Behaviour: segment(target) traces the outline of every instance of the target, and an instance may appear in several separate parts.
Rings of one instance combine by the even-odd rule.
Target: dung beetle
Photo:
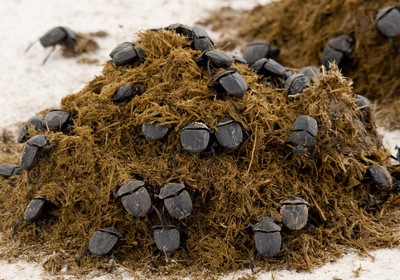
[[[39,115],[31,117],[26,123],[25,123],[21,129],[19,134],[17,138],[17,142],[20,143],[22,143],[26,141],[27,139],[27,135],[29,131],[29,128],[34,127],[32,128],[36,131],[40,131],[45,129],[43,116]]]
[[[370,110],[371,103],[370,103],[369,99],[361,95],[356,95],[356,101],[357,109],[361,111],[362,115],[363,121],[367,123],[369,122]]]
[[[15,175],[19,175],[22,173],[23,169],[19,166],[15,164],[0,164],[0,176],[5,177],[3,178],[8,178]]]
[[[310,79],[308,77],[301,73],[297,73],[288,77],[284,85],[287,90],[286,99],[287,101],[288,97],[302,93],[305,88],[311,83]]]
[[[269,42],[265,41],[258,41],[260,42],[255,42],[247,45],[243,51],[243,57],[247,62],[249,66],[253,65],[257,60],[264,58],[274,58],[278,56],[281,50],[277,49],[271,49]]]
[[[248,86],[245,80],[241,74],[234,68],[229,68],[215,75],[209,85],[210,88],[214,88],[219,92],[226,92],[230,96],[241,97],[248,91]]]
[[[384,35],[389,38],[392,38],[400,35],[400,6],[398,5],[395,5],[391,6],[385,7],[379,10],[377,15],[376,16],[375,23],[378,30]]]
[[[84,249],[84,250],[78,258],[77,261],[78,266],[80,266],[80,261],[83,256],[90,252],[98,256],[104,256],[111,253],[112,263],[110,267],[108,271],[112,271],[114,264],[114,256],[113,251],[117,245],[118,245],[123,241],[123,237],[116,229],[112,228],[104,228],[95,231],[91,237],[89,241],[88,247]]]
[[[15,224],[13,230],[12,238],[14,238],[20,223],[23,220],[29,223],[37,222],[43,218],[47,212],[51,210],[54,205],[50,200],[43,196],[36,196],[33,200],[32,199],[26,208],[24,213],[22,219]],[[44,232],[43,228],[44,224],[42,222],[42,239],[44,239]]]
[[[167,183],[161,188],[160,193],[158,197],[164,201],[164,205],[168,212],[173,218],[178,219],[183,219],[190,215],[192,211],[192,200],[183,183]]]
[[[323,51],[321,62],[323,66],[327,69],[329,69],[329,63],[335,62],[339,66],[341,65],[342,61],[345,57],[349,56],[353,50],[354,46],[354,40],[351,36],[347,35],[340,35],[334,37],[329,40]]]
[[[143,124],[141,129],[143,134],[146,139],[151,141],[160,140],[164,139],[167,135],[169,131],[169,127],[168,125],[164,125],[157,121],[153,122],[148,121]]]
[[[124,85],[120,87],[119,87],[112,97],[112,101],[115,103],[119,103],[131,100],[135,95],[143,93],[143,89],[141,84],[137,84],[133,86],[132,87],[131,83],[128,83]]]
[[[180,134],[180,141],[183,149],[187,152],[191,154],[198,154],[204,151],[208,146],[210,141],[211,133],[210,129],[202,122],[194,122],[187,125],[181,129]]]
[[[385,166],[371,165],[367,168],[367,173],[371,178],[374,183],[380,187],[389,187],[393,184],[392,178],[389,172]]]
[[[198,66],[204,69],[205,70],[206,68],[211,76],[210,69],[211,67],[216,68],[228,68],[232,65],[233,61],[233,57],[222,51],[218,50],[204,50],[200,55],[197,61]]]
[[[293,152],[300,156],[304,155],[310,148],[313,148],[313,155],[316,151],[316,146],[317,142],[315,138],[317,134],[318,130],[318,124],[316,120],[312,117],[307,115],[301,115],[295,120],[291,134],[289,140],[284,143],[289,144],[295,145],[293,147]]]
[[[159,211],[153,205],[153,207],[157,214],[160,220],[160,224],[156,225],[151,228],[152,233],[155,240],[156,244],[158,250],[167,254],[175,251],[181,248],[181,242],[180,233],[177,227],[171,224],[165,224],[165,222]]]
[[[51,51],[49,53],[44,60],[42,64],[45,64],[49,57],[51,53],[55,50],[55,46],[58,45],[64,46],[66,49],[70,49],[74,48],[77,42],[76,37],[76,35],[74,31],[67,27],[60,26],[52,29],[47,32],[42,36],[39,39],[40,44],[45,48],[49,47],[53,47]],[[31,44],[30,44],[26,50],[25,52],[29,50],[35,42]]]
[[[254,237],[256,249],[259,254],[264,257],[273,257],[278,254],[281,247],[281,242],[282,240],[280,230],[281,232],[281,228],[274,222],[272,218],[268,217],[259,218],[256,224],[250,224],[250,225],[254,232]]]
[[[134,62],[138,61],[142,63],[146,60],[146,56],[142,48],[132,43],[126,42],[124,42],[118,45],[111,51],[110,56],[112,60],[116,66],[121,66],[136,63]]]
[[[214,44],[210,37],[204,28],[203,28],[199,26],[195,26],[192,28],[193,34],[193,40],[191,46],[194,50],[198,50],[203,51],[214,49]]]
[[[68,123],[71,114],[67,111],[63,109],[53,109],[48,112],[45,116],[43,120],[44,126],[48,128],[50,131],[54,131],[55,132],[64,130],[68,125]]]
[[[50,137],[46,135],[35,135],[27,141],[27,143],[24,148],[23,151],[21,158],[21,162],[20,167],[25,170],[29,170],[33,168],[33,166],[37,161],[42,149],[45,149],[51,147],[50,143]]]
[[[133,179],[122,185],[114,195],[116,197],[120,198],[123,205],[126,211],[133,216],[133,219],[146,215],[150,210],[152,205],[150,196],[146,187],[146,180],[141,180]]]
[[[186,37],[187,39],[191,40],[195,37],[194,36],[193,28],[189,26],[183,24],[177,23],[173,24],[172,24],[164,28],[164,29],[169,31],[173,31],[176,33]]]
[[[218,121],[216,126],[216,130],[214,133],[218,142],[222,147],[230,149],[236,149],[243,141],[243,130],[240,124],[234,120],[230,118],[223,118]]]
[[[265,76],[279,77],[285,79],[289,77],[290,76],[288,71],[280,64],[274,60],[272,59],[263,58],[258,60],[250,67],[254,70],[260,75]]]
[[[289,196],[283,199],[279,202],[281,206],[280,212],[283,217],[283,222],[284,226],[291,230],[299,230],[303,228],[307,224],[308,216],[308,209],[309,203],[303,199],[299,197],[295,196]]]
[[[302,74],[303,74],[307,77],[308,77],[311,82],[315,79],[313,78],[319,78],[321,75],[318,68],[314,66],[306,66],[301,68],[296,72]]]

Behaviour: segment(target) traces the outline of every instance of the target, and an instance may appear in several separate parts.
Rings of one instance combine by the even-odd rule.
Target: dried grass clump
[[[309,221],[314,226],[294,232],[282,229],[283,247],[278,256],[272,259],[256,258],[256,265],[266,269],[290,268],[307,270],[336,258],[349,246],[366,251],[373,248],[388,247],[398,242],[399,211],[390,201],[382,204],[378,213],[367,212],[361,207],[371,198],[362,180],[368,164],[387,164],[389,154],[382,146],[373,121],[367,125],[363,122],[361,113],[356,107],[350,80],[343,77],[336,67],[325,73],[295,101],[286,103],[284,90],[271,88],[259,83],[257,75],[245,65],[235,64],[251,88],[242,99],[233,98],[238,110],[234,108],[230,99],[208,88],[211,77],[195,64],[199,53],[189,48],[186,39],[171,32],[147,32],[139,33],[139,43],[147,55],[145,63],[132,66],[115,67],[112,62],[106,62],[102,74],[94,78],[80,92],[63,98],[61,107],[72,113],[74,129],[68,134],[47,132],[56,146],[40,160],[40,189],[34,184],[37,167],[28,174],[9,180],[0,179],[0,208],[2,219],[3,242],[8,241],[15,223],[22,215],[29,201],[36,195],[44,195],[58,206],[45,221],[45,241],[41,243],[34,239],[34,224],[22,224],[13,241],[1,250],[3,256],[34,255],[39,251],[48,256],[43,266],[54,273],[66,265],[73,273],[85,273],[94,268],[107,268],[109,259],[89,256],[83,258],[81,268],[76,267],[76,259],[96,229],[115,226],[127,239],[117,248],[116,262],[130,269],[182,275],[207,271],[208,276],[248,267],[251,254],[254,250],[253,237],[247,225],[262,215],[268,215],[281,222],[278,201],[289,195],[298,195],[311,203]],[[157,194],[164,183],[178,181],[185,183],[194,203],[193,213],[183,221],[173,221],[185,236],[189,258],[178,252],[166,259],[164,255],[152,259],[155,244],[148,230],[158,221],[153,211],[137,221],[137,228],[118,200],[112,198],[111,191],[116,185],[130,180],[136,173],[148,178],[151,194]],[[171,157],[175,151],[180,149],[179,130],[189,122],[202,121],[214,129],[218,119],[228,115],[240,123],[251,135],[236,151],[218,150],[214,158],[209,152],[198,155],[180,154],[176,156],[177,169],[171,167]],[[314,157],[299,157],[292,154],[289,146],[284,143],[290,136],[293,121],[301,114],[314,116],[319,125],[317,153]],[[162,143],[138,140],[139,158],[134,151],[134,139],[140,132],[141,125],[149,118],[170,125],[172,129],[165,151]],[[142,85],[144,93],[133,98],[130,102],[115,105],[111,100],[115,90],[128,82]],[[154,204],[160,208],[161,202],[153,197]]]

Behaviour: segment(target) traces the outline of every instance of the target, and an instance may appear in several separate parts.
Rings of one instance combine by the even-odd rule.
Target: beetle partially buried
[[[282,240],[280,232],[281,228],[274,222],[272,218],[268,217],[262,217],[258,219],[257,224],[250,224],[254,232],[254,240],[257,252],[264,257],[272,257],[276,256],[279,252],[281,247]]]
[[[290,196],[283,199],[279,202],[281,204],[281,208],[280,212],[283,217],[283,222],[284,226],[291,230],[298,230],[303,228],[307,224],[308,218],[308,207],[310,204],[302,198],[295,196]]]
[[[312,154],[313,155],[315,154],[317,141],[315,138],[318,132],[318,124],[316,120],[312,117],[307,115],[301,115],[294,121],[292,132],[290,136],[290,139],[285,142],[287,144],[293,145],[293,152],[299,156],[306,154],[310,149],[313,149]]]
[[[193,207],[191,198],[185,187],[184,183],[166,183],[162,189],[161,187],[160,193],[158,197],[163,200],[165,206],[168,212],[173,218],[178,219],[183,219],[190,215]]]

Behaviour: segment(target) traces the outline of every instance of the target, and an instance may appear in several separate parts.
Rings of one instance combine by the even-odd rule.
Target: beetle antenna
[[[55,50],[55,46],[54,45],[51,51],[50,51],[44,60],[41,65],[43,66],[46,62],[50,56],[53,51]]]

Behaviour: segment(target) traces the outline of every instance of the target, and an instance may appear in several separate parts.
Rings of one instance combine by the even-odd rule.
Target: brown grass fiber
[[[348,248],[356,248],[362,253],[372,249],[397,245],[399,236],[399,219],[398,202],[387,198],[387,192],[374,194],[379,198],[386,197],[377,211],[366,211],[363,206],[372,200],[364,176],[368,164],[388,164],[388,152],[382,146],[373,121],[367,125],[363,122],[361,113],[356,107],[350,80],[344,77],[335,66],[329,71],[321,70],[322,76],[294,101],[285,102],[285,90],[271,88],[259,83],[257,75],[245,65],[234,64],[249,84],[250,89],[243,98],[232,98],[239,110],[236,111],[230,99],[207,87],[212,77],[195,64],[200,52],[191,49],[185,38],[170,32],[140,32],[138,42],[148,56],[145,62],[131,66],[115,67],[112,62],[106,62],[102,74],[94,78],[80,92],[64,97],[60,106],[73,114],[73,130],[67,134],[47,132],[54,146],[50,152],[42,156],[40,162],[40,188],[35,184],[37,167],[28,173],[7,180],[0,178],[0,210],[2,214],[2,258],[23,256],[36,259],[45,257],[44,266],[48,271],[57,274],[63,266],[74,274],[84,274],[96,268],[107,269],[110,257],[85,256],[79,269],[75,260],[86,246],[91,235],[99,228],[116,227],[127,239],[116,250],[116,263],[134,271],[142,271],[154,275],[194,275],[210,277],[248,267],[254,248],[253,236],[247,225],[262,215],[269,215],[278,223],[282,222],[278,201],[289,195],[299,195],[311,204],[309,220],[313,226],[297,231],[282,229],[283,245],[279,255],[268,260],[257,255],[255,264],[265,270],[287,268],[305,271],[336,259]],[[184,182],[194,202],[193,214],[182,221],[172,221],[187,238],[188,259],[178,251],[167,258],[163,254],[155,258],[151,256],[156,247],[148,230],[159,221],[153,211],[137,221],[137,229],[132,223],[132,219],[110,192],[114,187],[131,179],[136,173],[148,178],[151,194],[158,194],[160,187],[169,182]],[[241,123],[251,136],[235,151],[218,150],[214,158],[210,152],[199,155],[180,154],[176,156],[177,168],[172,168],[171,155],[180,148],[179,130],[189,122],[202,121],[214,129],[218,118],[229,116]],[[314,157],[292,155],[291,148],[283,142],[289,139],[294,119],[303,114],[314,116],[319,125],[317,153]],[[37,195],[44,195],[58,206],[45,220],[45,240],[35,239],[35,224],[21,224],[14,241],[10,240],[13,227],[22,215],[27,205]],[[139,158],[134,151],[134,139],[140,132],[141,125],[149,118],[170,125],[172,129],[165,151],[162,143],[138,139]],[[116,89],[128,82],[142,84],[144,93],[125,103],[115,105],[111,100]],[[161,202],[152,196],[154,205],[161,209]],[[213,68],[212,75],[222,70]]]
[[[310,65],[319,66],[323,48],[332,36],[344,34],[353,36],[356,41],[354,50],[350,57],[343,66],[342,71],[345,76],[351,78],[354,82],[354,92],[383,103],[389,103],[400,96],[400,37],[394,38],[394,50],[390,47],[388,39],[378,31],[375,25],[375,18],[379,9],[399,3],[395,0],[281,0],[272,2],[263,6],[258,6],[248,12],[233,10],[229,8],[216,12],[204,23],[224,34],[229,34],[221,45],[244,48],[248,43],[259,40],[267,40],[274,43],[281,51],[278,59],[284,66],[298,68]]]

